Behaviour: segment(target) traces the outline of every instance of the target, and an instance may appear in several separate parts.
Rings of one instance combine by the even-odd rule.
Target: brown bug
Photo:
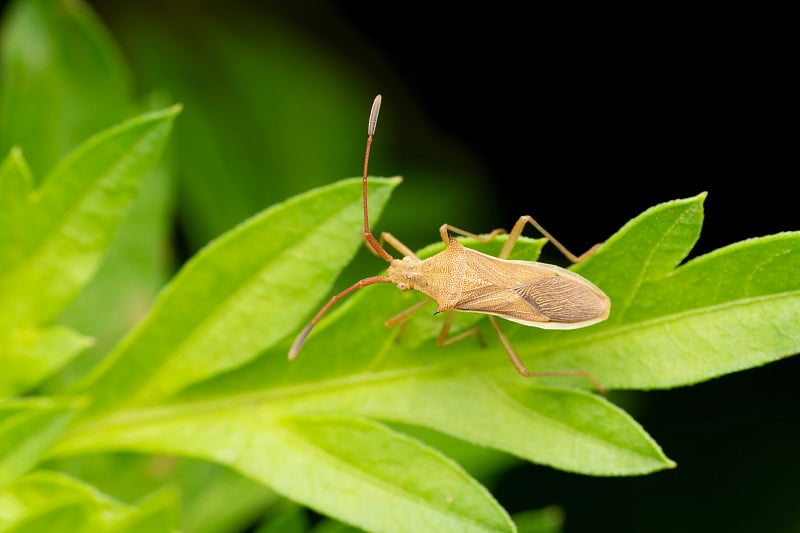
[[[455,310],[489,315],[489,321],[518,372],[525,376],[580,375],[591,381],[600,392],[604,390],[591,375],[582,370],[531,373],[525,367],[496,321],[496,316],[525,325],[548,329],[576,329],[597,323],[609,317],[610,300],[598,287],[579,275],[558,266],[538,262],[507,259],[526,224],[530,223],[575,264],[594,251],[596,247],[577,257],[555,239],[530,216],[522,216],[514,226],[497,258],[465,247],[454,238],[451,232],[486,242],[506,231],[498,228],[485,236],[479,236],[447,224],[441,226],[438,231],[447,248],[424,261],[391,234],[382,232],[381,239],[404,255],[398,259],[389,254],[371,232],[368,221],[367,194],[367,174],[370,151],[381,102],[380,94],[374,100],[370,116],[362,184],[364,230],[363,236],[370,251],[390,263],[386,275],[365,278],[331,298],[297,337],[289,352],[289,360],[294,359],[313,328],[329,308],[338,300],[359,288],[378,283],[394,283],[400,291],[413,290],[423,293],[438,304],[436,313]],[[476,327],[448,338],[454,315],[450,314],[445,320],[437,340],[437,345],[444,346],[473,334],[482,343],[481,331]],[[424,300],[386,321],[386,326],[399,324],[430,300]]]

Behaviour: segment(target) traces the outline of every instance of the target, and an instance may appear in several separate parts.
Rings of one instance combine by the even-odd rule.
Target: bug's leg
[[[386,242],[394,248],[404,256],[409,256],[418,259],[414,252],[404,244],[391,234],[387,232],[383,232],[381,235],[381,242]]]
[[[407,322],[409,316],[423,307],[431,301],[431,298],[426,298],[401,312],[386,320],[384,324],[386,328],[395,326],[399,324],[402,326]]]
[[[443,347],[451,344],[471,336],[475,336],[480,346],[485,348],[485,343],[481,332],[477,326],[464,331],[452,337],[447,338],[455,317],[454,312],[449,312],[445,319],[437,339],[436,343],[438,347]]]
[[[580,370],[554,371],[549,371],[529,372],[525,367],[513,348],[497,322],[495,317],[490,315],[488,318],[499,339],[516,370],[522,375],[526,377],[545,376],[580,376],[589,381],[596,390],[603,395],[607,394],[606,389],[600,385],[596,378],[586,371]]]
[[[439,229],[442,239],[446,244],[449,240],[449,232],[455,233],[459,235],[475,239],[481,242],[489,242],[497,236],[506,233],[506,229],[498,228],[493,230],[487,235],[478,235],[444,223]]]
[[[388,328],[397,326],[398,330],[394,338],[394,342],[399,342],[405,328],[408,323],[409,316],[421,309],[431,301],[431,298],[426,298],[386,320],[384,326]]]
[[[519,218],[509,234],[509,236],[498,257],[502,259],[507,259],[523,230],[526,223],[530,223],[568,259],[573,263],[578,263],[593,253],[601,244],[595,245],[579,256],[577,256],[571,252],[540,225],[536,220],[526,215]]]

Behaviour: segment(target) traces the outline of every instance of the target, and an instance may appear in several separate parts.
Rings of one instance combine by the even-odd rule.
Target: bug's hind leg
[[[596,378],[586,371],[580,370],[554,371],[547,371],[531,372],[527,370],[497,322],[495,316],[488,316],[489,320],[508,356],[514,366],[519,373],[525,377],[548,376],[578,376],[582,377],[591,383],[594,388],[601,394],[606,395],[607,393],[606,389],[600,385]]]

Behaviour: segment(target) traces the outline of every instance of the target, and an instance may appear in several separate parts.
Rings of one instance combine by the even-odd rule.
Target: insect
[[[594,251],[595,247],[580,256],[572,254],[530,216],[521,216],[512,229],[497,258],[465,247],[453,237],[453,233],[487,242],[506,231],[498,228],[482,237],[445,223],[438,230],[447,248],[437,254],[423,260],[390,233],[382,233],[380,243],[372,234],[368,223],[367,175],[370,152],[381,102],[380,94],[374,100],[368,123],[368,134],[362,181],[363,213],[363,238],[372,252],[389,263],[386,275],[365,278],[331,298],[319,311],[297,337],[289,352],[289,360],[295,358],[314,327],[333,304],[357,289],[379,283],[394,283],[400,291],[415,290],[430,297],[386,321],[386,327],[404,322],[408,316],[433,299],[438,305],[435,314],[446,311],[457,311],[486,314],[516,370],[524,376],[580,375],[586,378],[600,391],[605,391],[588,372],[577,370],[532,373],[526,369],[494,317],[499,317],[525,325],[547,329],[573,329],[585,327],[606,320],[610,310],[610,300],[601,290],[588,280],[566,269],[545,263],[507,259],[526,224],[530,224],[575,264]],[[454,316],[451,312],[445,320],[436,343],[442,347],[474,334],[483,345],[480,330],[476,327],[448,338]],[[404,255],[401,259],[394,258],[382,245],[383,241]]]

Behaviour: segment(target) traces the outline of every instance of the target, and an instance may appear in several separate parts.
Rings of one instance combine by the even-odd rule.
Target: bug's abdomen
[[[608,311],[608,298],[599,294],[591,287],[560,276],[552,276],[538,279],[530,283],[514,288],[518,295],[539,315],[546,317],[548,321],[564,323],[584,323],[591,320],[606,318]]]
[[[557,266],[537,262],[507,261],[488,257],[473,251],[476,256],[468,265],[463,282],[460,300],[454,308],[462,311],[491,314],[526,325],[548,329],[574,329],[600,322],[609,316],[610,300],[603,292],[589,281],[575,273]]]

